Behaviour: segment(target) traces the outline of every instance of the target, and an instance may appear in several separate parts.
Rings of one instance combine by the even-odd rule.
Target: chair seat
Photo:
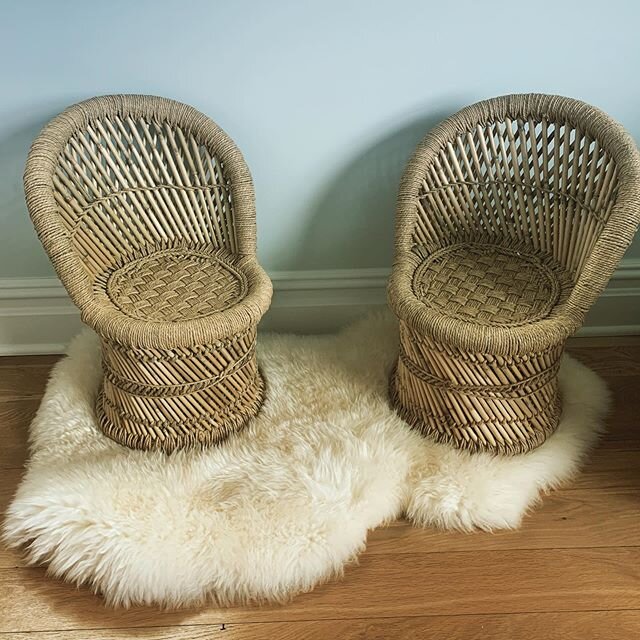
[[[417,298],[429,308],[438,314],[476,325],[513,327],[536,322],[549,316],[563,297],[569,281],[556,266],[536,255],[517,249],[484,243],[457,243],[432,252],[418,264],[413,276],[413,291]]]
[[[111,272],[103,280],[105,292],[112,303],[124,314],[135,319],[165,322],[178,322],[202,318],[225,310],[239,303],[247,294],[247,278],[233,258],[220,252],[215,253],[181,248],[162,250],[134,260]]]

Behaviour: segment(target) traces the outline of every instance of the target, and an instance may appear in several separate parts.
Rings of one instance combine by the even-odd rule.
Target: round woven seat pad
[[[407,512],[414,522],[456,528],[513,527],[544,490],[573,474],[594,440],[604,405],[605,390],[597,376],[567,357],[560,372],[566,408],[560,426],[544,445],[525,455],[504,458],[471,454],[428,441],[402,422],[390,408],[387,394],[388,376],[397,354],[397,324],[387,312],[363,320],[334,337],[259,335],[258,360],[267,384],[267,397],[260,415],[246,428],[217,447],[171,454],[135,451],[117,445],[102,434],[96,423],[93,405],[100,378],[100,351],[97,339],[90,331],[76,338],[67,357],[56,366],[31,431],[32,453],[24,480],[8,510],[4,537],[11,546],[25,545],[27,563],[48,563],[50,574],[94,587],[112,604],[158,604],[172,607],[199,603],[208,598],[227,603],[263,600],[281,601],[338,574],[364,548],[368,530]]]
[[[167,249],[132,261],[112,273],[106,282],[106,291],[113,304],[125,314],[135,319],[176,322],[207,316],[226,309],[237,303],[247,294],[247,284],[245,276],[234,266],[231,258],[222,255],[182,249]]]
[[[424,304],[442,314],[476,324],[489,325],[515,326],[539,320],[549,315],[560,297],[561,287],[555,272],[536,256],[522,251],[484,243],[460,243],[433,252],[417,268],[414,275],[414,293]]]

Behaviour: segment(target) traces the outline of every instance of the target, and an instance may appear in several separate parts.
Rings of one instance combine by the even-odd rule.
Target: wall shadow
[[[291,269],[310,270],[331,268],[340,269],[378,267],[391,267],[393,252],[394,222],[397,191],[404,168],[415,147],[429,131],[442,120],[459,109],[462,103],[452,101],[451,107],[439,107],[386,134],[337,171],[334,178],[318,196],[316,205],[311,207],[310,221],[298,243],[298,250],[291,260]]]

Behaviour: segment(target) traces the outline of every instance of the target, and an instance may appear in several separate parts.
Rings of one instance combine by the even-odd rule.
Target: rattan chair
[[[405,421],[434,439],[466,450],[511,454],[525,452],[541,444],[558,425],[561,409],[557,374],[566,339],[581,326],[584,316],[602,291],[631,240],[640,220],[640,162],[637,148],[629,135],[602,111],[579,101],[562,97],[532,94],[504,96],[471,105],[443,122],[425,137],[407,166],[399,192],[396,226],[395,262],[389,285],[389,301],[400,322],[400,355],[390,381],[391,401]]]
[[[25,172],[26,200],[35,228],[63,284],[81,312],[82,320],[98,333],[102,342],[104,380],[95,407],[104,434],[130,448],[165,450],[215,443],[240,428],[260,410],[264,391],[255,356],[256,326],[271,302],[271,282],[257,262],[254,193],[250,173],[237,146],[214,122],[188,105],[152,96],[119,95],[94,98],[70,107],[46,126],[31,148]]]

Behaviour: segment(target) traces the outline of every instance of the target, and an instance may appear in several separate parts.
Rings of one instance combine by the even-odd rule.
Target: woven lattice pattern
[[[517,251],[491,245],[463,243],[436,251],[423,261],[415,271],[414,282],[414,293],[424,304],[443,314],[469,322],[485,325],[515,326],[541,319],[547,316],[558,300],[560,287],[553,271],[534,256],[525,255]]]
[[[156,350],[140,349],[128,349],[103,340],[103,360],[104,382],[97,406],[98,416],[104,432],[114,439],[133,448],[145,448],[144,443],[151,441],[166,451],[189,445],[207,444],[216,441],[241,428],[260,408],[263,398],[263,382],[257,367],[255,355],[256,332],[253,330],[210,345],[204,345],[191,349]]]
[[[469,354],[459,350],[448,348],[411,330],[406,324],[401,323],[401,353],[392,378],[391,389],[392,398],[404,419],[425,434],[462,448],[518,453],[539,445],[554,431],[560,417],[560,399],[558,393],[557,373],[563,346],[537,354],[508,357],[494,357],[487,354]]]
[[[62,219],[79,251],[85,253],[88,267],[97,273],[110,263],[111,256],[123,252],[131,254],[144,249],[149,242],[159,245],[190,235],[203,246],[238,248],[231,199],[231,184],[220,159],[198,140],[197,132],[146,116],[135,117],[115,114],[109,117],[94,119],[71,137],[60,154],[53,181]]]
[[[134,318],[175,322],[207,316],[226,309],[239,302],[246,293],[247,285],[245,276],[234,268],[230,260],[197,252],[180,250],[167,250],[129,263],[111,274],[106,285],[107,295],[123,313]]]
[[[580,268],[589,255],[590,242],[602,229],[614,204],[619,185],[615,159],[585,127],[577,127],[571,123],[530,116],[506,117],[501,120],[477,124],[468,131],[461,132],[439,149],[421,182],[417,205],[423,213],[414,231],[414,239],[417,244],[430,244],[439,240],[444,230],[459,236],[472,232],[507,238],[513,242],[530,242],[533,248],[551,256],[572,270]],[[571,225],[581,225],[573,241],[566,244],[558,241],[561,234],[572,233]]]
[[[255,351],[256,326],[271,302],[271,283],[256,259],[255,201],[250,173],[236,145],[214,122],[187,105],[151,96],[105,96],[74,105],[48,124],[33,144],[25,172],[25,190],[31,218],[59,276],[82,313],[82,317],[102,338],[104,382],[96,407],[103,431],[110,437],[131,448],[171,451],[183,447],[216,443],[245,424],[261,408],[264,385],[257,367]]]
[[[633,141],[620,125],[594,107],[569,98],[533,94],[504,96],[469,106],[443,122],[425,137],[407,166],[399,189],[394,267],[389,286],[389,301],[401,323],[400,355],[390,381],[391,401],[406,421],[431,437],[470,450],[509,454],[524,452],[541,444],[553,432],[559,421],[557,370],[566,339],[581,325],[583,318],[609,279],[640,223],[640,157]]]

